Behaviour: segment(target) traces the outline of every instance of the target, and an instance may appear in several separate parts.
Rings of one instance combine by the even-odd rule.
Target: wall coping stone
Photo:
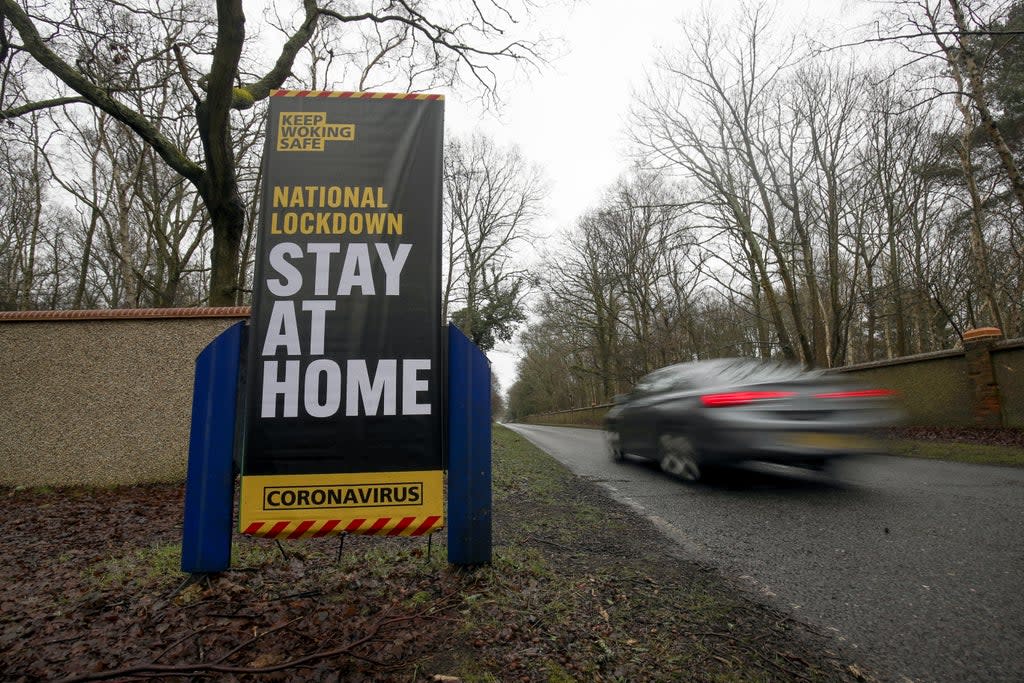
[[[155,308],[111,309],[51,310],[29,311],[14,311],[0,312],[0,322],[62,322],[85,321],[127,320],[182,319],[209,318],[248,318],[250,314],[250,307],[246,306],[230,307]]]
[[[831,368],[825,370],[828,372],[844,372],[886,367],[932,360],[937,360],[965,355],[963,349],[952,349],[950,350],[942,350],[917,354],[890,359],[884,359],[856,364]]]
[[[962,338],[965,343],[985,340],[1002,339],[1003,334],[1000,328],[994,327],[982,327],[968,330],[963,333]]]
[[[904,364],[962,356],[966,352],[961,348],[942,350],[911,355],[890,359],[885,359],[827,369],[827,372],[845,372],[885,367]],[[1010,350],[1024,347],[1024,338],[1015,338],[1015,339],[996,341],[990,345],[993,351]]]
[[[998,341],[991,345],[991,349],[994,351],[1006,351],[1020,348],[1024,348],[1024,338],[1016,338],[1014,339]]]

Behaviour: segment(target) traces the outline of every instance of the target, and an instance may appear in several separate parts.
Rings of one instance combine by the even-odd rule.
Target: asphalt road
[[[611,461],[604,448],[603,432],[585,429],[508,425],[583,477],[595,481],[648,517],[696,559],[715,565],[725,574],[742,578],[755,590],[804,621],[831,632],[864,663],[891,681],[967,682],[1024,681],[1024,470],[880,456],[868,457],[843,466],[832,479],[809,473],[742,473],[716,483],[688,485],[669,478],[652,465],[636,459],[620,465]]]

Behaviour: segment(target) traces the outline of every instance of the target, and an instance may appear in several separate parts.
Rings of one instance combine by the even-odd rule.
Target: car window
[[[696,385],[691,374],[687,373],[676,376],[673,381],[670,388],[673,391],[690,391],[696,388]]]
[[[721,359],[701,364],[702,384],[732,385],[737,384],[796,380],[814,373],[809,373],[796,364],[748,359]]]
[[[639,379],[632,392],[631,391],[631,396],[644,396],[654,392],[655,382],[650,380],[649,376]]]
[[[642,396],[667,391],[689,391],[704,387],[715,386],[793,380],[819,373],[806,371],[794,364],[743,358],[728,358],[677,364],[653,371],[639,380],[633,390],[631,396]]]
[[[672,390],[679,390],[684,382],[688,387],[692,386],[691,371],[687,364],[680,364],[657,370],[641,378],[637,383],[634,392],[639,395],[644,395]]]

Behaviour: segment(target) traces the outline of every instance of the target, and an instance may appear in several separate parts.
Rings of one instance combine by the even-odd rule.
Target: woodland
[[[545,218],[551,179],[518,149],[476,132],[447,135],[444,162],[442,314],[486,350],[515,339],[520,350],[517,382],[507,390],[510,417],[607,401],[654,368],[681,361],[724,356],[762,357],[825,368],[955,347],[967,329],[992,325],[1009,338],[1024,336],[1024,1],[893,0],[870,4],[871,19],[858,27],[808,33],[786,21],[779,5],[746,2],[730,13],[694,8],[639,82],[624,133],[630,143],[619,180],[570,225],[551,225]],[[467,92],[479,106],[500,109],[503,82],[511,72],[540,73],[558,57],[557,30],[530,21],[541,5],[530,0],[448,3],[396,0],[279,2],[265,7],[227,0],[212,5],[186,0],[40,2],[0,0],[0,310],[245,305],[251,299],[267,97],[274,88]]]

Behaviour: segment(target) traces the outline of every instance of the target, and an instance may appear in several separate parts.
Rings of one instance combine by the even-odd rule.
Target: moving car
[[[805,370],[792,365],[746,359],[722,359],[672,365],[644,375],[629,395],[618,397],[604,420],[611,457],[620,461],[628,454],[658,461],[663,470],[683,480],[696,481],[710,468],[736,465],[753,460],[822,469],[836,458],[878,450],[878,441],[871,436],[877,430],[895,423],[897,412],[892,391],[857,385],[841,375]]]

